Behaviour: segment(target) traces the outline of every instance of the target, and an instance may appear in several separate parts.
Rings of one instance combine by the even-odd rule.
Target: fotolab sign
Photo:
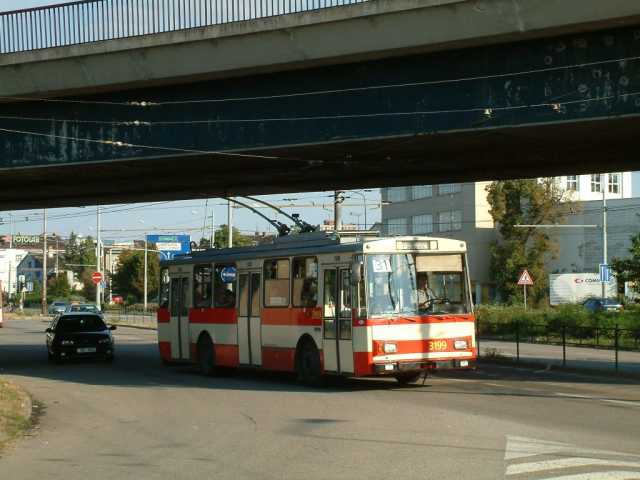
[[[36,245],[41,243],[41,237],[38,235],[17,235],[13,237],[13,245]]]
[[[575,274],[554,274],[550,275],[550,305],[556,305],[574,303],[580,303],[589,297],[602,297],[602,286],[598,273],[577,273]],[[605,295],[608,299],[617,297],[617,282],[613,276],[610,281],[605,284]]]

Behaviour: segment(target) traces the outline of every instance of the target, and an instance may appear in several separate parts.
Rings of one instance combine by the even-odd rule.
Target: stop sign
[[[92,275],[92,279],[93,281],[96,285],[100,283],[102,281],[103,275],[102,276],[101,272],[94,272]]]

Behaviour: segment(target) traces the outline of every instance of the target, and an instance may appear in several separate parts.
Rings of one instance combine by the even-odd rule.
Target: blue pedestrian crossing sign
[[[600,282],[607,283],[611,281],[611,270],[610,265],[606,264],[599,264],[599,270]]]

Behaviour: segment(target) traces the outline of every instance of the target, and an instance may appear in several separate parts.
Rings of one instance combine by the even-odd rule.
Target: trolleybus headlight
[[[458,350],[464,350],[468,348],[468,344],[466,340],[455,340],[454,345],[455,349]]]
[[[397,351],[397,345],[394,343],[385,343],[384,346],[384,352],[387,354],[396,353]]]

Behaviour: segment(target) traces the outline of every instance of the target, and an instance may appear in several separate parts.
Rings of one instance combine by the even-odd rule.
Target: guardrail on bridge
[[[160,33],[249,20],[368,2],[372,0],[85,0],[55,5],[0,13],[0,53],[12,53]]]

